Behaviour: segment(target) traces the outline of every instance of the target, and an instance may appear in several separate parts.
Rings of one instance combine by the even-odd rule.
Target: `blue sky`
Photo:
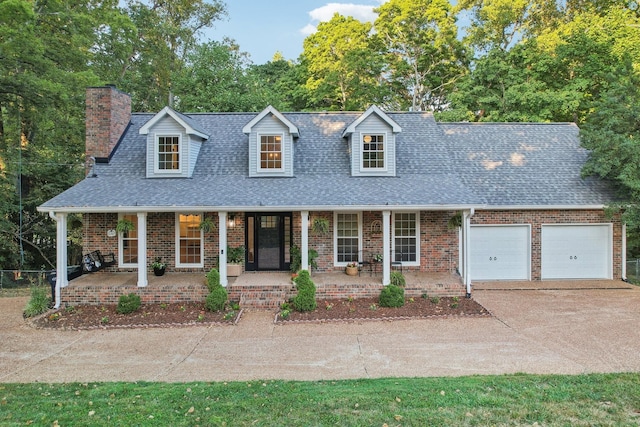
[[[338,12],[346,16],[352,16],[362,21],[372,21],[376,18],[372,10],[386,0],[358,0],[342,3],[317,0],[226,0],[228,19],[217,22],[214,29],[206,32],[206,37],[211,40],[221,41],[225,36],[235,40],[242,51],[248,52],[254,64],[262,64],[268,62],[278,50],[287,59],[297,59],[302,51],[303,40],[314,31],[318,23],[330,20],[334,13]]]

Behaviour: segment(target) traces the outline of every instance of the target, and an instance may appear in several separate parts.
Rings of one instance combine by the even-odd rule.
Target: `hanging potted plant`
[[[119,233],[126,233],[135,229],[135,225],[134,224],[131,220],[125,218],[118,221],[116,227],[116,231]]]
[[[312,223],[312,227],[311,228],[313,233],[320,235],[322,235],[328,233],[329,229],[329,223],[328,219],[324,218],[315,218]]]
[[[210,232],[216,229],[216,226],[212,218],[213,217],[207,216],[201,222],[198,228],[202,230],[206,233]]]
[[[157,257],[153,263],[151,265],[152,270],[153,269],[155,277],[156,276],[160,276],[164,275],[166,268],[166,263],[162,262],[160,257]]]

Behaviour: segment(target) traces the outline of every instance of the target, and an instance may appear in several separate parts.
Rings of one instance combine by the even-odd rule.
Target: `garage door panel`
[[[470,267],[472,280],[529,280],[530,268],[530,227],[521,226],[472,226],[470,236]]]
[[[542,255],[541,259],[543,279],[607,279],[611,277],[611,257],[612,251],[611,228],[608,224],[600,224],[596,225],[546,225],[542,227]]]

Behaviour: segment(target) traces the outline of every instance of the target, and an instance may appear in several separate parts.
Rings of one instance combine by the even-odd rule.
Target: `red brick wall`
[[[88,163],[90,155],[97,158],[108,158],[130,121],[131,115],[131,99],[129,95],[111,86],[104,87],[91,87],[86,89],[86,116],[85,120],[86,132],[86,158]]]
[[[441,272],[454,273],[458,267],[459,253],[458,229],[448,229],[448,220],[456,213],[452,211],[422,211],[420,215],[420,250],[421,256],[420,267],[405,267],[407,271]],[[472,219],[472,224],[532,224],[532,280],[539,280],[541,268],[541,225],[546,224],[573,223],[609,223],[602,211],[597,210],[585,211],[476,211]],[[175,213],[149,213],[148,218],[148,249],[147,256],[150,264],[159,255],[168,265],[168,271],[189,272],[195,269],[175,269]],[[84,253],[98,249],[105,253],[114,252],[117,257],[118,237],[107,237],[107,229],[116,229],[117,214],[85,214],[84,219]],[[310,212],[310,221],[317,217],[327,218],[330,223],[329,232],[322,236],[309,232],[309,245],[319,252],[318,263],[318,271],[323,272],[343,269],[333,266],[333,212]],[[377,232],[376,224],[382,220],[382,213],[365,211],[363,215],[363,250],[372,253],[382,252],[382,234]],[[218,254],[218,233],[217,229],[204,234],[205,271],[217,266]],[[614,219],[614,257],[614,278],[621,278],[622,248],[622,227],[619,219]],[[228,243],[231,247],[244,245],[245,216],[241,213],[235,213],[235,226],[228,228]],[[293,216],[294,244],[300,246],[300,214],[294,211]],[[217,228],[218,218],[216,211],[204,214],[212,217]],[[114,267],[110,270],[118,270]]]

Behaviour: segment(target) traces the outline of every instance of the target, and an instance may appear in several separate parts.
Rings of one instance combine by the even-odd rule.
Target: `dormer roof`
[[[346,128],[341,137],[346,137],[354,133],[357,126],[365,120],[372,114],[376,114],[381,119],[389,125],[394,133],[400,133],[403,129],[381,109],[375,105],[372,105],[354,121]]]
[[[199,137],[206,141],[210,136],[193,120],[187,115],[180,113],[168,106],[166,106],[149,120],[145,125],[140,128],[139,134],[143,135],[147,135],[150,129],[165,117],[169,116],[172,118],[184,128],[187,134]]]
[[[250,134],[252,127],[258,123],[265,117],[269,114],[271,114],[279,120],[284,125],[288,128],[290,134],[294,137],[299,137],[299,131],[298,127],[289,120],[273,106],[270,105],[257,115],[248,123],[243,127],[242,131],[246,134]]]

